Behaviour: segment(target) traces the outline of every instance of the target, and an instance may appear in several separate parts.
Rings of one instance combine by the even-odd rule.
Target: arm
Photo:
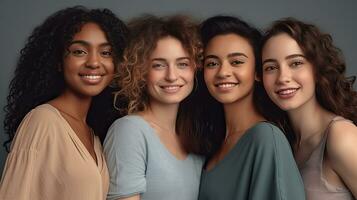
[[[354,124],[344,121],[338,121],[331,126],[329,134],[327,140],[327,144],[326,148],[328,157],[331,163],[333,169],[343,181],[347,187],[352,193],[355,198],[357,198],[357,136],[357,128]]]
[[[110,184],[107,199],[140,199],[140,194],[146,191],[146,177],[145,179],[146,171],[146,141],[139,124],[131,118],[123,118],[114,122],[114,123],[109,130],[106,138],[104,142],[104,151],[109,171],[110,179]]]
[[[41,182],[44,180],[52,181],[47,178],[49,177],[44,178],[42,175],[41,170],[46,170],[46,163],[40,163],[39,157],[44,155],[42,153],[48,151],[47,147],[51,147],[48,143],[49,139],[49,135],[55,135],[57,130],[53,123],[54,118],[53,113],[38,109],[32,111],[25,116],[18,129],[12,145],[11,151],[8,155],[4,169],[0,187],[0,199],[11,199],[22,200],[37,199],[39,195],[46,194],[45,185]]]

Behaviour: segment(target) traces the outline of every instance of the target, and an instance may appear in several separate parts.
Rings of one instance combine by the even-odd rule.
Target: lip
[[[158,86],[166,93],[172,94],[178,92],[183,85],[160,85],[162,86]]]
[[[282,88],[275,91],[275,92],[280,98],[284,99],[288,99],[294,97],[297,92],[300,88],[301,87],[290,87],[288,88]]]

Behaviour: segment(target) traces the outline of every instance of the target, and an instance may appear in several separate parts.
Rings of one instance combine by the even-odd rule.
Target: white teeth
[[[89,79],[93,80],[101,78],[101,76],[99,75],[83,75],[83,77]]]
[[[170,90],[174,90],[179,88],[179,86],[163,86],[164,89]]]
[[[218,84],[217,86],[220,88],[226,88],[233,87],[237,84],[229,83],[226,83],[222,84]]]
[[[297,89],[285,89],[287,90],[282,90],[278,92],[278,93],[282,95],[286,95],[294,93]]]

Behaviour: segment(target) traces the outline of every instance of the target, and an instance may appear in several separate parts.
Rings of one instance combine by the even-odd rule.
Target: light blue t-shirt
[[[104,150],[110,175],[110,183],[109,192],[107,198],[109,200],[132,196],[137,194],[141,194],[141,200],[158,200],[162,199],[169,200],[197,200],[198,194],[203,158],[192,154],[188,155],[185,160],[180,160],[170,153],[169,151],[160,140],[154,129],[141,117],[137,115],[129,115],[115,121],[110,128],[104,142]]]

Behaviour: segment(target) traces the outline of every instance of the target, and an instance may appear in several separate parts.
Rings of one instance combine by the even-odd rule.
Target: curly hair
[[[124,59],[121,65],[118,65],[118,71],[120,72],[115,79],[121,88],[116,94],[119,98],[127,100],[128,102],[127,108],[120,110],[126,114],[130,114],[136,112],[145,110],[147,108],[149,99],[146,90],[146,80],[145,80],[148,70],[148,65],[149,57],[156,47],[158,40],[164,37],[170,36],[179,40],[182,44],[184,48],[188,53],[194,64],[199,63],[200,43],[197,31],[197,25],[189,17],[181,15],[177,15],[165,17],[158,17],[151,15],[145,15],[134,19],[128,24],[130,32],[130,41],[124,53]]]
[[[262,46],[273,36],[283,33],[287,34],[297,42],[309,62],[311,62],[314,68],[314,74],[316,82],[315,92],[318,103],[325,109],[336,114],[351,120],[357,125],[357,93],[352,87],[357,76],[345,77],[346,65],[341,50],[334,46],[332,38],[329,34],[323,33],[314,25],[302,22],[293,18],[286,18],[275,22],[266,32],[262,41]],[[291,128],[287,119],[280,119],[288,131],[291,132]],[[262,78],[262,67],[258,71],[258,76]],[[289,138],[293,139],[291,135]]]
[[[92,22],[100,26],[112,47],[114,56],[114,64],[121,62],[121,57],[126,44],[128,31],[124,23],[116,17],[116,15],[107,9],[88,9],[82,6],[77,6],[61,10],[48,17],[42,24],[35,28],[26,43],[24,48],[20,51],[20,55],[17,64],[14,77],[10,83],[7,99],[7,104],[4,108],[6,114],[4,122],[5,133],[9,135],[9,140],[3,144],[8,149],[8,145],[12,140],[17,128],[24,117],[31,109],[52,99],[60,95],[64,89],[65,85],[63,74],[59,69],[62,65],[64,56],[67,53],[69,45],[75,34],[79,32],[81,28],[85,23]],[[96,133],[102,133],[106,132],[103,128],[111,122],[97,122],[107,114],[110,107],[99,102],[107,101],[111,94],[110,89],[105,89],[101,94],[94,98],[87,118],[87,123],[94,129]],[[92,123],[96,117],[96,123]],[[109,100],[108,105],[112,105]]]

